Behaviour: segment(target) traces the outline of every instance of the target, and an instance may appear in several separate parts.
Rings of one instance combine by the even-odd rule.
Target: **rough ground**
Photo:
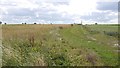
[[[92,27],[87,26],[75,25],[74,26],[68,25],[3,25],[3,41],[2,39],[3,55],[2,59],[3,66],[31,66],[29,65],[36,66],[113,66],[118,64],[118,41],[117,37],[107,35],[102,32],[100,32],[100,30],[93,26]],[[97,29],[97,30],[92,29],[93,27]],[[111,26],[112,31],[114,31],[112,27]]]

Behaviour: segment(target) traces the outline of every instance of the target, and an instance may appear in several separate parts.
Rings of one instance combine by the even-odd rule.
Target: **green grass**
[[[88,27],[92,30],[98,31],[103,32],[101,31],[114,32],[118,32],[118,27],[120,26],[115,25],[117,26],[113,25],[89,25],[91,26],[86,26]]]
[[[120,32],[119,31],[120,25],[116,25],[115,24],[111,25],[88,25],[84,27],[87,28],[88,31],[92,34],[99,33],[103,33],[103,34],[116,37],[118,40],[120,37]]]
[[[112,62],[116,62],[118,58],[118,57],[117,53],[115,53],[111,50],[114,50],[114,48],[110,47],[112,45],[106,45],[105,43],[99,44],[101,41],[98,41],[88,40],[87,36],[87,34],[83,34],[86,32],[82,32],[86,30],[82,29],[84,30],[80,29],[83,27],[77,26],[78,27],[74,26],[76,27],[69,29],[71,28],[69,28],[65,30],[63,30],[63,35],[66,39],[70,41],[73,46],[74,44],[74,47],[80,48],[82,48],[80,47],[85,48],[89,50],[92,50],[91,52],[89,51],[87,52],[91,53],[93,51],[94,52],[96,52],[96,55],[97,53],[100,58],[104,63],[104,65],[110,65],[113,63]],[[102,41],[104,41],[104,38],[102,38]],[[114,63],[112,64],[114,65],[118,63]],[[89,36],[91,37],[93,35],[88,35]],[[100,37],[100,36],[101,35],[97,36]],[[76,31],[79,30],[78,32]],[[108,43],[107,41],[106,43]],[[109,59],[109,63],[108,61]],[[89,41],[91,42],[88,42]]]
[[[72,26],[68,25],[3,25],[2,29],[3,33],[3,38],[2,42],[3,46],[3,66],[114,66],[118,64],[118,52],[116,52],[117,48],[118,47],[113,47],[118,41],[116,37],[107,35],[99,31],[104,30],[110,31],[108,30],[116,31],[116,28],[110,26],[100,25],[98,28],[98,25],[85,26],[77,25]],[[92,33],[88,29],[94,30],[97,32],[92,32]]]

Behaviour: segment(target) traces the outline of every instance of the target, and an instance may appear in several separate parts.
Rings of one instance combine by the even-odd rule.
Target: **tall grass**
[[[113,44],[117,42],[117,39],[113,37],[107,36],[99,32],[92,32],[92,33],[87,30],[88,27],[85,28],[81,25],[77,25],[71,26],[72,25],[53,24],[36,25],[38,24],[31,25],[26,24],[28,25],[21,24],[23,25],[3,25],[2,30],[2,34],[3,40],[2,38],[3,52],[3,66],[93,66],[116,65],[117,63],[117,52],[115,52],[116,47],[113,47],[112,43]],[[97,29],[96,25],[95,28]],[[97,30],[98,31],[101,29]],[[109,43],[110,41],[110,45]]]

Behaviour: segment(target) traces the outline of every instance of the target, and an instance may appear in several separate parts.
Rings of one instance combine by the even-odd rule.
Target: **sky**
[[[28,23],[28,24],[35,23],[35,22],[39,24],[47,24],[51,23],[56,24],[66,24],[77,23],[81,23],[81,20],[83,24],[101,23],[104,24],[114,24],[118,23],[118,1],[120,0],[0,0],[0,21],[4,22],[2,23],[15,24]]]

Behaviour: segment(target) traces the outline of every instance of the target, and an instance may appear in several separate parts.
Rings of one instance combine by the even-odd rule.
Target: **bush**
[[[1,24],[2,24],[1,20],[0,23]]]
[[[96,26],[98,23],[95,23]]]
[[[38,23],[33,23],[36,24]]]
[[[76,24],[79,25],[83,25],[81,24]]]
[[[59,29],[63,29],[63,27],[61,26],[59,26]]]
[[[73,24],[70,25],[73,26]]]
[[[86,59],[91,63],[93,64],[91,65],[95,65],[96,56],[93,54],[87,54]]]
[[[115,36],[115,37],[119,36],[119,33],[117,32],[104,32],[104,34],[111,36]]]

